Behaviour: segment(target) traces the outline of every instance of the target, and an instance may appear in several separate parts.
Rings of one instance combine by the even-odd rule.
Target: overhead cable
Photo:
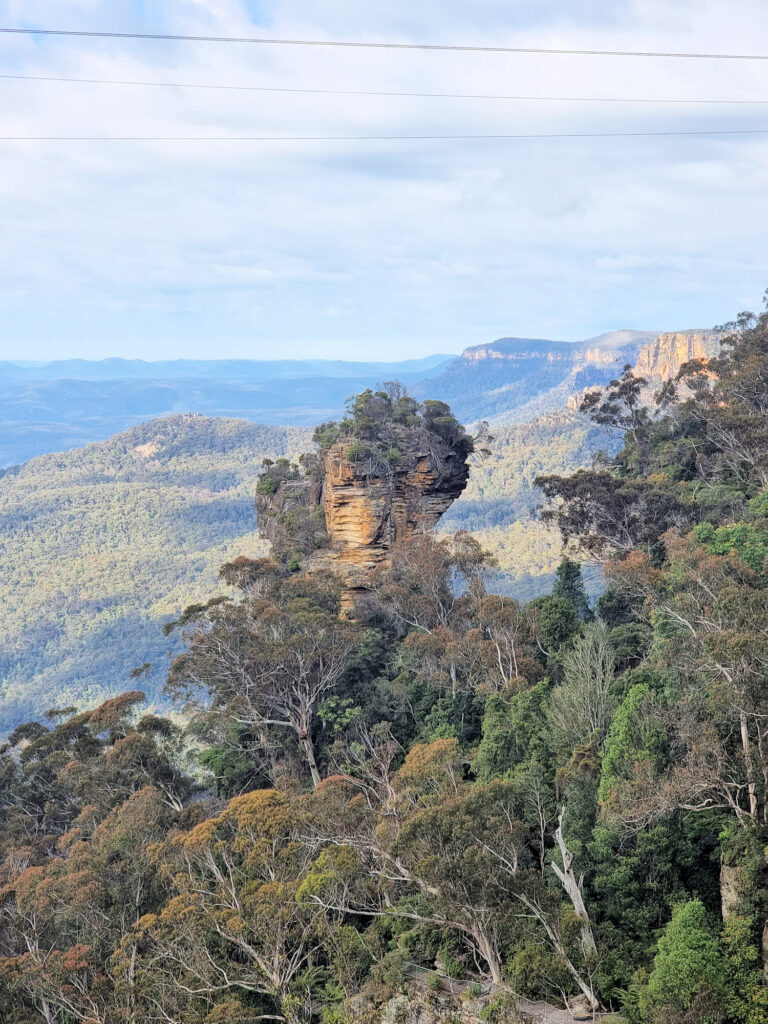
[[[218,84],[179,82],[127,80],[15,74],[0,73],[0,79],[44,82],[169,88],[175,89],[218,90],[270,93],[411,98],[430,98],[548,102],[620,103],[649,104],[763,105],[768,104],[768,99],[732,99],[698,98],[685,99],[665,98],[531,95],[427,92],[282,87],[230,84]]]
[[[212,142],[218,143],[237,142],[343,142],[366,141],[445,141],[478,140],[529,140],[663,137],[755,136],[768,134],[768,129],[704,130],[687,131],[664,131],[608,132],[513,134],[443,134],[421,135],[288,135],[230,136],[0,136],[0,142],[61,142],[68,141],[91,142]]]
[[[354,48],[523,54],[692,59],[737,60],[768,60],[768,54],[743,53],[618,50],[586,49],[544,47],[518,47],[479,45],[436,44],[383,41],[360,41],[231,36],[195,35],[180,34],[28,28],[0,28],[0,34],[15,35],[168,41],[251,44],[284,46]]]

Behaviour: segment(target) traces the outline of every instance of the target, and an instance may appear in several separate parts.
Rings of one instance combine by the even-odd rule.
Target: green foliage
[[[671,919],[659,940],[657,953],[648,980],[646,998],[640,1000],[647,1013],[654,1008],[670,1007],[674,1010],[688,1010],[705,985],[715,994],[722,993],[726,982],[718,941],[710,926],[705,908],[699,899],[675,905]]]
[[[543,680],[533,686],[516,693],[493,695],[488,699],[482,724],[482,737],[472,766],[480,782],[510,777],[516,770],[535,763],[546,764],[546,708],[550,690],[549,681]]]
[[[665,731],[654,721],[653,715],[646,713],[652,699],[652,692],[649,683],[641,682],[631,687],[617,711],[606,739],[599,793],[601,802],[608,802],[620,781],[631,778],[634,764],[648,762],[658,771],[664,767],[667,742]]]
[[[550,654],[555,654],[573,638],[577,635],[580,629],[580,619],[576,608],[570,599],[553,595],[542,600],[536,604],[540,611],[540,639],[544,650]]]
[[[361,708],[353,703],[353,699],[349,697],[342,698],[336,695],[328,698],[319,705],[317,711],[318,718],[325,728],[329,729],[336,733],[346,732],[354,722],[358,720],[363,713]]]
[[[552,598],[562,598],[569,601],[573,606],[578,616],[582,621],[591,619],[592,615],[582,576],[581,565],[566,556],[558,566],[555,575],[555,581],[552,591]]]
[[[404,388],[398,382],[386,382],[380,390],[367,389],[361,393],[348,399],[346,415],[340,422],[328,422],[320,425],[315,431],[313,439],[321,452],[341,441],[345,443],[345,456],[353,463],[368,464],[373,472],[384,474],[402,461],[402,446],[412,439],[419,437],[428,444],[430,438],[439,440],[446,449],[465,460],[474,450],[474,440],[459,423],[447,404],[441,401],[429,400],[420,403],[408,395]]]
[[[722,936],[723,971],[725,979],[723,990],[723,1000],[732,1018],[739,1023],[750,1024],[760,1019],[758,1015],[768,1009],[768,993],[763,985],[759,927],[755,921],[738,914],[731,914],[725,923]]]
[[[714,554],[721,555],[735,554],[751,568],[757,572],[762,572],[768,552],[768,530],[744,523],[714,527],[711,523],[702,523],[692,530],[694,538]]]
[[[758,494],[751,498],[748,504],[748,509],[750,518],[755,519],[764,519],[768,518],[768,486],[762,488]]]
[[[599,908],[598,928],[600,947],[604,953],[600,969],[601,991],[614,1002],[622,999],[622,992],[630,986],[632,975],[639,965],[650,967],[655,950],[655,942],[669,918],[670,906],[684,900],[691,891],[698,892],[711,907],[717,906],[719,873],[716,842],[709,829],[677,817],[644,829],[633,835],[627,835],[620,826],[597,823],[586,853],[592,868],[590,884],[594,904]]]
[[[275,494],[284,481],[299,479],[299,467],[285,458],[280,458],[276,460],[265,459],[262,464],[262,470],[257,482],[257,493],[268,496]]]

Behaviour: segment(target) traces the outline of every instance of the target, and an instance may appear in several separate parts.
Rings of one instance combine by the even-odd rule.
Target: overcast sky
[[[675,329],[713,325],[759,303],[768,279],[768,135],[742,137],[338,142],[0,142],[0,359],[121,356],[152,358],[186,356],[396,358],[451,351],[506,335],[582,339],[614,328]],[[0,26],[556,47],[768,53],[767,0],[612,0],[389,0],[388,4],[344,0],[0,0]],[[768,61],[709,61],[328,49],[0,36],[2,73],[297,88],[690,99],[768,99]],[[768,105],[674,105],[330,96],[0,80],[0,136],[473,134],[768,129]]]

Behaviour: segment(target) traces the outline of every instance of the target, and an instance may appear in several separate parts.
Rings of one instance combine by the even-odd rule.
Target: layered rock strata
[[[344,583],[343,610],[347,615],[354,615],[355,599],[368,589],[371,574],[389,561],[394,543],[430,530],[467,486],[469,471],[466,456],[432,437],[425,438],[422,431],[414,439],[405,430],[399,439],[401,455],[394,465],[351,459],[349,442],[338,442],[322,454],[322,480],[317,484],[305,479],[284,481],[273,496],[257,498],[260,533],[275,543],[279,543],[281,527],[287,514],[303,505],[310,513],[322,506],[328,543],[307,556],[304,563],[309,572],[324,568],[337,574]]]
[[[683,365],[693,360],[706,361],[716,355],[719,347],[720,335],[710,331],[692,331],[686,331],[660,334],[654,341],[641,349],[634,371],[636,375],[664,382],[673,380]]]

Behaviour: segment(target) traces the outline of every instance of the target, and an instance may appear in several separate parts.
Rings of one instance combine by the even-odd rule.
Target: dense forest
[[[734,322],[718,359],[687,365],[649,409],[642,404],[644,382],[627,372],[582,403],[595,425],[622,440],[587,470],[538,477],[547,521],[568,545],[550,594],[525,603],[490,592],[494,559],[471,534],[417,535],[396,545],[355,620],[339,618],[340,584],[334,576],[268,557],[231,559],[221,569],[219,593],[186,609],[166,630],[182,640],[166,686],[184,714],[173,720],[142,712],[141,667],[132,690],[89,711],[53,707],[45,720],[17,727],[0,751],[0,1007],[12,1024],[218,1024],[264,1020],[325,1024],[394,1022],[449,1000],[448,1018],[516,1022],[528,999],[575,1006],[634,1024],[763,1024],[768,1018],[768,369],[768,313]],[[603,560],[607,588],[594,605],[588,601],[578,559]]]
[[[292,427],[266,427],[243,420],[176,415],[148,422],[105,441],[68,453],[42,456],[0,475],[0,737],[57,702],[90,705],[121,692],[138,656],[153,666],[141,683],[155,711],[168,704],[162,694],[171,643],[161,635],[162,624],[178,615],[186,603],[204,599],[216,585],[219,565],[237,556],[265,554],[253,505],[258,468],[264,458],[296,460],[311,440],[311,430]],[[494,588],[533,597],[547,589],[561,553],[557,531],[528,517],[538,498],[533,482],[537,474],[567,472],[590,465],[594,451],[611,443],[603,429],[581,421],[574,412],[533,423],[495,429],[492,455],[474,465],[467,492],[450,510],[441,530],[469,529],[498,558]]]

